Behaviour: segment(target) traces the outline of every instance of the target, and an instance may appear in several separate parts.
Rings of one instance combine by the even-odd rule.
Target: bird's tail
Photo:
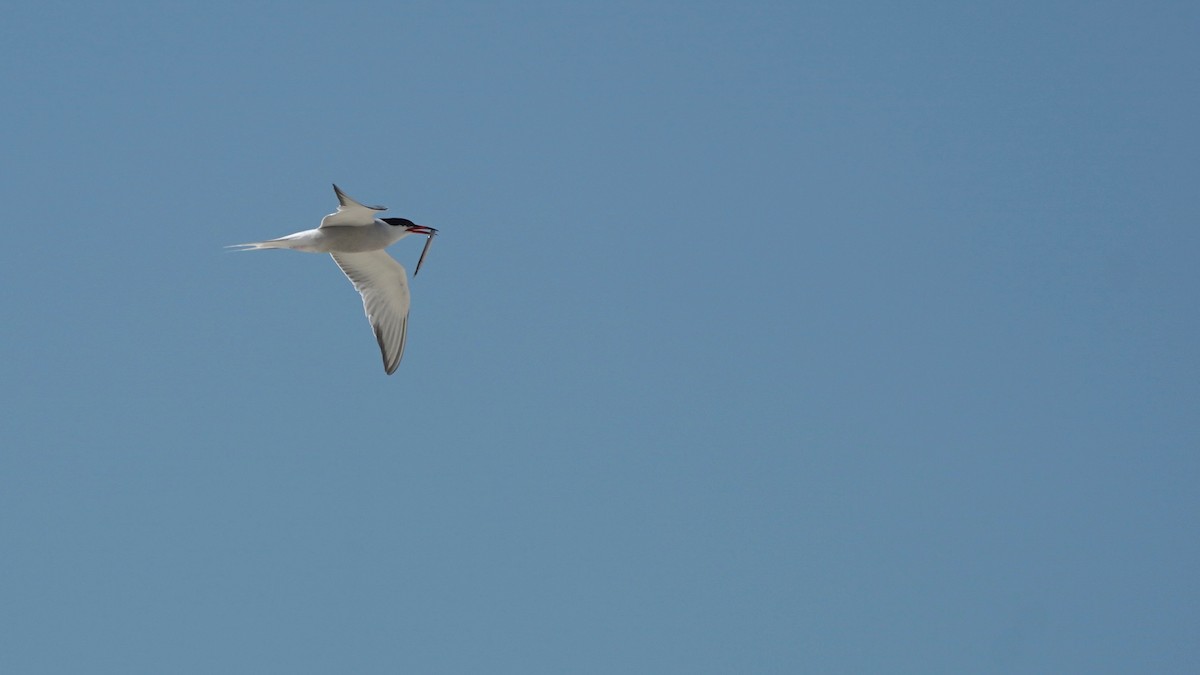
[[[224,247],[234,251],[245,251],[265,249],[286,249],[293,248],[293,242],[289,240],[289,236],[281,238],[257,242],[237,244]]]

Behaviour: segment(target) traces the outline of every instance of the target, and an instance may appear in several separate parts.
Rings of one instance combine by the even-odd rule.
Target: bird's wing
[[[380,348],[386,373],[390,375],[397,369],[405,347],[407,323],[410,305],[410,299],[405,268],[383,250],[359,253],[331,253],[333,259],[362,296],[365,312],[372,326]]]
[[[340,204],[337,211],[324,217],[321,222],[320,227],[335,226],[361,226],[370,225],[374,222],[376,213],[386,211],[388,207],[380,206],[366,206],[349,197],[334,183],[333,187]]]

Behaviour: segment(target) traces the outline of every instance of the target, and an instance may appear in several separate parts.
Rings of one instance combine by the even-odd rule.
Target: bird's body
[[[334,253],[338,252],[359,253],[384,249],[410,233],[402,228],[390,225],[376,218],[372,224],[363,226],[341,225],[328,226],[302,231],[271,240],[244,245],[250,249],[280,248],[315,253]]]
[[[379,206],[365,206],[350,198],[334,185],[339,204],[338,211],[326,216],[319,227],[264,241],[238,245],[239,250],[288,249],[314,253],[330,253],[336,263],[362,296],[365,311],[374,331],[382,354],[385,370],[390,375],[396,370],[404,351],[410,302],[406,269],[385,252],[386,248],[409,234],[416,233],[432,237],[438,230],[400,218],[376,219],[375,214],[387,209]]]

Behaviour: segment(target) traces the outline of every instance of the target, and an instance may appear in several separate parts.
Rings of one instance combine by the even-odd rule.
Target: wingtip
[[[378,326],[374,326],[373,328],[376,339],[379,346],[386,375],[391,375],[395,373],[398,368],[401,359],[398,355],[393,362],[389,363],[387,350],[382,332]]]
[[[389,207],[378,205],[365,205],[350,197],[339,188],[336,184],[332,184],[336,196],[341,207],[349,207],[356,206],[368,209],[374,211],[387,211]]]

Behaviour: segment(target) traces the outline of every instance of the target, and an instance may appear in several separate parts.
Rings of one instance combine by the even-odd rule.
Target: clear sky
[[[0,442],[0,673],[1200,673],[1200,197],[1200,5],[1194,2],[1038,2],[10,3],[0,24],[4,310]],[[230,253],[221,247],[311,228],[336,205],[330,186],[442,231],[413,287],[407,351],[397,374],[387,378],[357,294],[328,257],[281,251]],[[414,236],[390,249],[412,271],[422,242]]]

